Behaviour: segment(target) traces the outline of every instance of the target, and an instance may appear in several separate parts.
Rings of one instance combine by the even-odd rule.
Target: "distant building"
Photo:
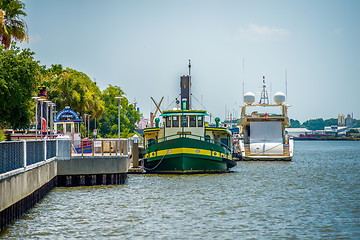
[[[149,119],[143,118],[145,117],[140,117],[140,121],[136,124],[136,127],[139,129],[143,129],[149,126]]]
[[[345,126],[345,118],[344,114],[338,114],[338,126]]]
[[[287,131],[289,136],[298,137],[301,135],[305,135],[311,133],[312,131],[305,128],[286,128],[286,132]]]
[[[344,126],[338,126],[334,125],[332,126],[324,127],[324,133],[327,134],[346,135],[345,134],[345,130],[348,128]]]
[[[352,124],[352,118],[350,114],[348,114],[346,119],[345,120],[345,126],[351,126]]]

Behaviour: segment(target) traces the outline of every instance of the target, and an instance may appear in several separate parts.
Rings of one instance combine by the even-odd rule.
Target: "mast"
[[[186,110],[190,110],[191,108],[191,70],[191,62],[189,59],[189,66],[188,64],[189,71],[189,75],[185,75],[181,76],[180,82],[181,92],[181,102],[186,101]]]
[[[189,72],[189,77],[191,80],[191,61],[189,58],[189,66],[188,64]]]
[[[267,93],[265,80],[265,76],[263,76],[263,85],[261,94],[261,98],[259,104],[264,105],[268,105],[269,103],[268,93]]]
[[[285,89],[286,87],[285,91],[286,103],[288,100],[287,96],[288,98],[287,91],[287,67],[285,70]]]

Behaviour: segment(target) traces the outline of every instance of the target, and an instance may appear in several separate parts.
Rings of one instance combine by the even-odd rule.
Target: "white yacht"
[[[273,160],[277,161],[281,160],[286,161],[291,161],[293,156],[293,138],[288,136],[285,130],[286,127],[290,125],[289,119],[287,115],[287,110],[290,106],[285,104],[285,95],[281,92],[276,93],[274,96],[274,104],[270,104],[265,82],[265,77],[263,77],[263,87],[259,104],[255,103],[255,96],[253,93],[249,92],[244,95],[244,104],[241,111],[241,117],[238,122],[240,138],[237,142],[236,150],[242,161],[243,160],[260,160],[262,161]]]

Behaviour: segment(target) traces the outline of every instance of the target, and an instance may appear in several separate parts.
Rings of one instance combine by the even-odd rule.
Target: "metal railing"
[[[29,140],[25,141],[9,141],[0,143],[0,174],[12,171],[17,169],[24,168],[37,163],[56,157],[56,146],[57,148],[56,140]]]
[[[4,142],[0,143],[0,174],[20,168],[24,166],[24,149],[23,142],[21,141],[14,141],[12,142]]]
[[[131,139],[93,139],[91,140],[77,140],[71,141],[70,151],[72,156],[99,156],[110,155],[108,156],[115,155],[128,155],[131,150]]]

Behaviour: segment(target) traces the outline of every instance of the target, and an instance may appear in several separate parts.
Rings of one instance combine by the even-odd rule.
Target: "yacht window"
[[[172,119],[172,126],[175,127],[179,127],[179,121],[178,116],[173,116]]]
[[[79,127],[78,123],[75,123],[74,128],[75,126],[75,133],[79,133]]]
[[[166,118],[166,127],[171,127],[171,118],[172,117],[168,116]]]
[[[190,123],[190,127],[196,127],[196,116],[191,116],[188,118],[190,118],[189,125]]]
[[[198,127],[203,127],[203,116],[198,116]]]
[[[181,122],[181,126],[184,127],[188,127],[188,117],[186,116],[181,116],[181,120],[182,118]]]

